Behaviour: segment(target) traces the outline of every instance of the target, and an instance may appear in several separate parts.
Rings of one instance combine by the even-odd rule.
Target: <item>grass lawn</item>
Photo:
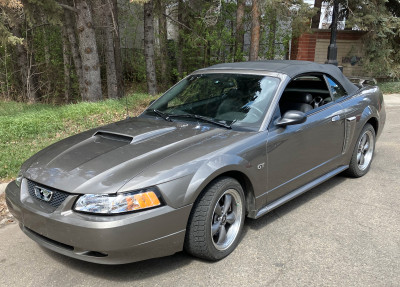
[[[397,93],[395,94],[400,94],[400,81],[394,81],[392,82],[384,82],[378,83],[378,85],[380,88],[382,92],[382,93],[387,94],[392,94]]]
[[[128,106],[130,116],[136,116],[146,107],[153,98],[146,94],[134,94],[120,100],[110,100],[94,103],[83,102],[81,103],[62,106],[58,106],[43,104],[38,104],[30,105],[22,103],[10,102],[0,102],[0,182],[6,182],[16,177],[22,163],[31,156],[48,145],[74,134],[102,125],[112,122],[124,119],[126,116],[126,107]]]

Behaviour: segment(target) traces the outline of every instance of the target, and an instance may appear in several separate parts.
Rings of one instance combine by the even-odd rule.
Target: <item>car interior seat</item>
[[[221,115],[230,112],[237,112],[244,104],[244,96],[242,92],[238,90],[234,89],[231,89],[227,94],[219,106],[217,110],[217,115]]]
[[[309,93],[305,93],[301,92],[303,93],[285,93],[283,94],[279,104],[282,114],[289,110],[295,110],[300,111],[305,113],[313,109],[313,105],[312,107],[311,103],[313,100],[313,96]]]

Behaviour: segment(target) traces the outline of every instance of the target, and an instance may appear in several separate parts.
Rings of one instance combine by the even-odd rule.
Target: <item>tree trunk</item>
[[[269,31],[268,36],[268,58],[269,60],[273,60],[275,57],[275,42],[277,26],[277,13],[276,9],[274,9],[271,14],[270,17],[270,22],[271,22]]]
[[[258,58],[259,49],[260,29],[260,16],[258,0],[252,0],[252,9],[251,16],[252,20],[251,27],[251,38],[250,49],[249,60],[252,61],[256,61]]]
[[[236,22],[236,30],[235,45],[234,60],[237,61],[241,61],[242,59],[244,40],[244,31],[243,22],[244,18],[245,0],[239,0],[237,1]]]
[[[103,12],[103,19],[105,26],[104,32],[105,40],[105,52],[106,64],[107,82],[107,86],[108,98],[114,99],[118,97],[118,86],[117,79],[115,58],[114,49],[114,39],[112,29],[113,31],[112,8],[107,0],[103,0],[104,7]]]
[[[178,27],[178,39],[177,54],[176,58],[177,62],[177,67],[178,73],[180,78],[183,78],[183,39],[182,35],[183,33],[183,29],[181,24],[179,24]],[[183,23],[183,12],[184,8],[183,5],[183,0],[178,0],[178,21],[179,23]]]
[[[111,0],[113,1],[107,0],[111,3],[112,9],[113,29],[114,45],[115,63],[117,79],[118,90],[117,95],[120,98],[125,95],[123,93],[124,87],[123,79],[122,60],[121,54],[120,35],[119,29],[118,10],[118,4],[117,0]]]
[[[151,95],[157,94],[157,85],[155,69],[154,52],[154,29],[153,25],[154,21],[153,14],[153,0],[151,0],[144,4],[144,50],[146,65],[146,72],[148,91]]]
[[[8,57],[7,44],[5,44],[4,47],[4,70],[5,74],[4,75],[6,86],[6,99],[10,99],[10,90],[8,77],[9,77],[8,69],[7,64],[8,66],[7,57]]]
[[[317,12],[317,14],[312,17],[312,21],[311,28],[317,28],[319,27],[321,12],[321,8],[323,0],[315,0],[314,5],[314,7],[318,9]]]
[[[45,27],[43,25],[42,27],[43,38],[44,54],[45,60],[46,70],[49,71],[50,65],[50,50],[48,42],[48,39]],[[53,83],[50,78],[51,78],[51,74],[47,73],[41,75],[45,78],[45,84],[43,88],[44,92],[48,97],[52,91],[53,89],[54,91]],[[42,20],[44,24],[45,22],[44,17],[42,17]]]
[[[168,54],[167,45],[168,41],[167,36],[167,20],[165,15],[166,13],[166,6],[165,1],[161,0],[155,0],[157,1],[157,5],[159,18],[159,24],[160,46],[160,51],[161,73],[161,79],[163,86],[167,86],[169,82],[168,63]]]
[[[50,50],[49,48],[47,34],[45,29],[43,25],[42,29],[43,37],[43,42],[45,43],[42,43],[44,47],[44,52],[46,68],[48,68],[50,64]]]
[[[34,83],[33,79],[32,64],[32,54],[29,53],[29,41],[28,37],[24,37],[25,39],[25,43],[21,45],[22,44],[17,44],[16,46],[17,60],[17,64],[19,72],[20,78],[20,82],[22,89],[23,96],[28,103],[35,103],[37,100],[37,94]],[[19,38],[22,38],[22,25],[17,25],[12,28],[13,34]]]
[[[85,0],[76,0],[77,18],[76,24],[78,33],[80,53],[83,67],[82,72],[84,85],[83,96],[83,101],[97,101],[102,99],[101,79],[100,72],[100,66],[96,41],[95,31],[93,25],[92,13],[87,1]]]
[[[82,69],[82,60],[80,54],[75,32],[74,24],[74,20],[72,15],[70,11],[64,9],[64,18],[66,31],[70,45],[72,57],[75,69],[75,72],[77,76],[78,80],[80,96],[83,100],[84,96],[83,92],[84,90],[84,83]]]
[[[70,99],[71,84],[70,75],[70,65],[69,46],[67,30],[65,25],[63,25],[62,28],[62,36],[63,52],[63,56],[64,76],[64,99],[65,103],[68,103]]]

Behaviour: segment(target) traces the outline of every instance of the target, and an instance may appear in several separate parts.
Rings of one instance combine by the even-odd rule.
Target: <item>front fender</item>
[[[219,176],[229,172],[238,172],[246,176],[252,183],[257,181],[254,175],[255,174],[251,172],[254,168],[250,162],[245,159],[241,157],[236,155],[225,154],[209,160],[202,165],[200,167],[193,176],[188,186],[187,191],[185,195],[184,204],[189,204],[193,203],[210,182]]]

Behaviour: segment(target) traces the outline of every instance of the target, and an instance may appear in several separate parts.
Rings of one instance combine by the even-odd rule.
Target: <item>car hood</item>
[[[91,130],[63,140],[50,146],[36,154],[23,165],[24,176],[31,180],[56,189],[79,194],[92,193],[96,194],[117,192],[123,185],[142,171],[147,167],[168,156],[175,153],[224,134],[234,132],[230,130],[211,127],[207,125],[198,125],[179,122],[166,122],[159,120],[144,118],[131,118],[106,126]]]

